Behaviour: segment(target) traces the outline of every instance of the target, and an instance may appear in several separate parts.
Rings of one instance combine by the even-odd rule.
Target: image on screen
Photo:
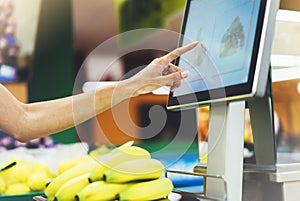
[[[246,83],[248,80],[257,24],[259,15],[260,4],[260,0],[191,0],[188,11],[188,17],[185,21],[181,46],[196,40],[200,43],[195,49],[181,56],[177,64],[180,68],[190,71],[190,76],[183,81],[180,87],[173,92],[173,97],[194,93]]]

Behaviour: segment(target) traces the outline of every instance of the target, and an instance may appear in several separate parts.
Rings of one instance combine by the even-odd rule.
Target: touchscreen
[[[173,97],[194,93],[246,83],[248,82],[248,77],[251,64],[251,57],[253,49],[259,13],[260,0],[191,0],[185,16],[182,32],[181,45],[184,45],[196,40],[200,42],[198,47],[180,57],[177,64],[181,68],[190,71],[190,76],[183,81],[180,87],[173,92]]]

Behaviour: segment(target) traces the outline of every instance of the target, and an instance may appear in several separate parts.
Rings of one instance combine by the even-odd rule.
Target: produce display
[[[40,191],[45,191],[46,187],[48,181],[56,176],[56,175],[51,172],[48,166],[42,163],[25,160],[23,160],[12,158],[1,168],[0,177],[0,195],[6,195],[23,194],[31,192]]]
[[[53,173],[47,165],[43,163],[26,159],[12,158],[0,167],[0,196],[9,196],[26,194],[34,192],[40,192],[39,196],[34,197],[35,200],[60,201],[81,201],[116,200],[155,200],[165,198],[170,194],[173,189],[173,185],[171,180],[163,177],[164,171],[164,165],[158,160],[152,158],[150,153],[146,149],[133,145],[133,140],[113,149],[109,149],[105,146],[99,147],[88,154],[61,161],[57,166],[57,172]]]
[[[44,190],[45,197],[49,201],[76,201],[117,200],[153,200],[165,198],[173,189],[173,185],[170,179],[163,177],[164,167],[162,163],[158,160],[151,158],[151,154],[146,150],[140,147],[133,145],[133,142],[129,142],[102,154],[89,154],[88,156],[62,162],[58,167],[58,174],[48,185]]]

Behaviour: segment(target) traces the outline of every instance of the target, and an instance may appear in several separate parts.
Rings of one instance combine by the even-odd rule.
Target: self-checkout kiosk
[[[190,194],[202,200],[222,200],[237,201],[241,200],[262,201],[270,200],[283,201],[291,201],[298,200],[300,196],[300,166],[295,163],[281,163],[281,159],[277,154],[277,149],[274,131],[273,119],[272,80],[270,64],[270,57],[277,12],[279,8],[279,0],[227,0],[223,1],[215,0],[187,0],[186,8],[181,32],[182,36],[178,46],[184,45],[197,39],[200,43],[199,47],[184,55],[176,61],[177,66],[190,71],[190,75],[175,92],[170,92],[167,108],[173,110],[191,109],[205,105],[210,105],[210,119],[208,137],[207,163],[200,160],[193,173],[168,169],[166,173],[186,174],[204,177],[204,189],[202,193],[175,191]],[[244,164],[243,157],[245,108],[249,109],[254,142],[255,164]]]

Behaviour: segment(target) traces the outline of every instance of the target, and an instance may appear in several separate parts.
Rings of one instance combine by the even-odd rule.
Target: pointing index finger
[[[181,55],[197,46],[199,42],[197,41],[192,43],[191,43],[185,46],[181,47],[178,48],[165,55],[167,62],[170,62],[177,58]]]

